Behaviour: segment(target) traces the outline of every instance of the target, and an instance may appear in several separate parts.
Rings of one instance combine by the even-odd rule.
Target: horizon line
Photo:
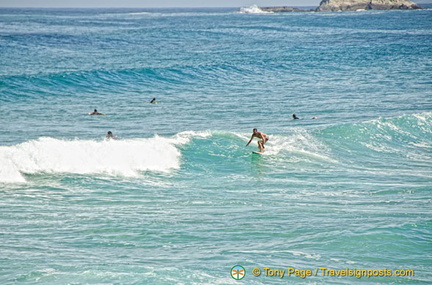
[[[102,8],[111,9],[116,9],[114,8],[123,9],[134,8],[139,9],[143,8],[148,9],[160,9],[167,8],[180,9],[184,8],[185,9],[196,8],[200,9],[205,8],[235,8],[250,7],[255,5],[251,5],[247,6],[171,6],[155,7],[133,6],[113,6],[109,7],[103,6],[66,6],[62,7],[58,6],[6,6],[0,6],[0,9],[5,8],[10,8],[14,9],[19,8],[26,8],[24,9],[36,8],[59,9],[59,8],[64,9],[62,8],[69,9],[77,8],[86,9],[98,9]],[[315,5],[289,5],[291,6],[285,5],[276,5],[270,6],[257,6],[260,7],[315,7]]]

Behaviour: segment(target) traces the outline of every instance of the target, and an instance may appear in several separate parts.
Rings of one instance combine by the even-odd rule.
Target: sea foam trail
[[[305,130],[301,129],[292,129],[289,134],[281,135],[270,135],[270,139],[267,144],[269,146],[266,152],[269,155],[273,155],[282,153],[286,152],[291,154],[295,153],[314,156],[321,159],[332,160],[327,156],[329,152],[327,147],[321,142],[317,139],[309,132]]]
[[[187,138],[178,139],[174,138],[169,139],[156,136],[152,138],[102,141],[84,140],[64,140],[46,137],[25,142],[17,145],[0,147],[0,182],[7,183],[21,183],[26,182],[24,174],[47,173],[103,174],[108,175],[117,175],[129,177],[138,176],[140,171],[157,171],[166,172],[180,167],[181,154],[177,146],[188,142]]]

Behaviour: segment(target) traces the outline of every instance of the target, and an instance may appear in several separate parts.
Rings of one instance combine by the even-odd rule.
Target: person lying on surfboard
[[[92,113],[87,113],[90,115],[104,115],[106,114],[100,113],[95,109],[94,110]]]
[[[261,150],[259,151],[260,153],[264,152],[265,147],[264,146],[265,143],[269,140],[269,136],[266,134],[262,132],[259,132],[255,127],[253,130],[253,133],[250,140],[249,141],[246,145],[247,146],[250,144],[254,137],[258,138],[259,139],[258,144],[258,148]]]

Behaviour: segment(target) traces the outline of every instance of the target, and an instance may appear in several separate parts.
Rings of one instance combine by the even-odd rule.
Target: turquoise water
[[[432,234],[431,203],[432,177],[432,10],[273,14],[242,14],[236,9],[0,9],[0,284],[7,284],[427,284],[431,283]],[[321,268],[336,270],[414,270],[414,276],[323,276]],[[270,136],[264,155],[251,154],[257,150],[256,139],[245,148],[254,127]],[[239,282],[230,275],[234,265],[244,266],[247,275]],[[288,268],[313,271],[314,275],[304,278],[288,275]],[[284,278],[267,276],[264,268],[286,270]],[[107,131],[112,131],[118,140],[104,140]],[[88,116],[95,109],[107,115]],[[261,276],[252,276],[254,267],[262,271]],[[148,104],[154,96],[160,104]],[[293,112],[302,119],[292,121]]]

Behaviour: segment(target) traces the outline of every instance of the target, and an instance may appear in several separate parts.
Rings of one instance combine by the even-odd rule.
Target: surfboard
[[[262,155],[263,153],[262,152],[252,151],[253,154],[257,154]]]

